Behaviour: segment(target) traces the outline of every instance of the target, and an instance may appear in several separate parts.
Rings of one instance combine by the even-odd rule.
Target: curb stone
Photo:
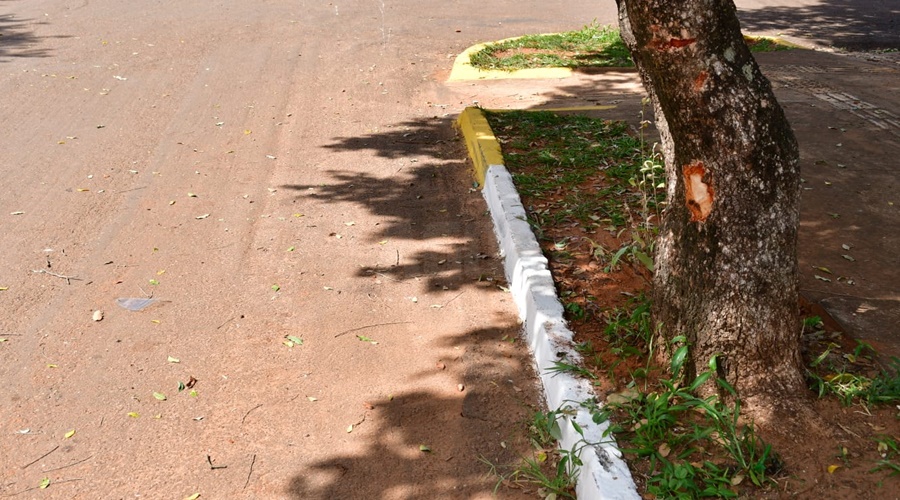
[[[573,363],[581,363],[581,356],[574,349],[573,333],[569,330],[563,317],[564,309],[556,294],[548,264],[527,221],[524,208],[508,171],[502,162],[502,157],[494,154],[500,147],[479,108],[466,108],[457,121],[478,171],[484,171],[483,194],[490,211],[504,264],[505,275],[510,285],[510,290],[524,325],[526,339],[534,357],[534,362],[541,381],[548,407],[552,410],[565,409],[567,416],[560,421],[561,437],[558,447],[563,450],[577,450],[583,464],[577,477],[576,496],[584,500],[640,499],[631,474],[613,437],[602,437],[610,423],[595,424],[588,408],[599,405],[589,382],[565,372],[551,372],[555,362],[564,358]],[[484,144],[488,152],[480,149]]]

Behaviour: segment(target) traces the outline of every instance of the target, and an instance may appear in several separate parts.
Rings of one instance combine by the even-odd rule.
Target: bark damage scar
[[[709,76],[708,72],[702,70],[698,75],[693,82],[693,88],[694,92],[699,92],[701,91]]]
[[[685,185],[685,196],[687,206],[691,213],[691,222],[705,221],[711,212],[714,198],[714,191],[712,187],[704,182],[703,177],[707,173],[701,161],[695,161],[682,167]]]
[[[653,38],[649,44],[652,48],[659,50],[679,49],[690,45],[696,42],[696,38],[671,38],[667,39]]]

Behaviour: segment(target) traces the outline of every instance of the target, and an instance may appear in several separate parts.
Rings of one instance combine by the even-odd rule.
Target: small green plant
[[[561,438],[561,423],[576,413],[571,407],[563,407],[548,412],[536,411],[528,425],[529,433],[536,453],[531,457],[522,457],[521,462],[506,474],[499,472],[498,467],[482,456],[478,459],[490,467],[490,473],[499,478],[494,490],[495,495],[503,481],[518,482],[522,481],[539,486],[542,495],[547,498],[575,498],[574,489],[580,469],[583,465],[580,455],[583,448],[589,445],[584,438],[583,430],[573,419],[568,422],[582,438],[570,449],[555,449],[556,444]]]
[[[643,295],[639,295],[629,301],[627,305],[607,312],[604,317],[606,324],[604,331],[606,338],[614,348],[628,346],[635,348],[635,354],[650,354],[655,331],[651,317],[651,302]]]
[[[562,361],[553,362],[553,366],[546,369],[547,372],[556,374],[563,373],[569,373],[589,379],[596,379],[598,377],[585,368]]]
[[[812,390],[822,397],[830,394],[836,396],[843,405],[849,406],[856,402],[866,405],[896,403],[900,402],[900,359],[892,357],[887,369],[882,369],[873,377],[850,371],[846,366],[825,366],[833,372],[822,376],[814,370],[807,370],[807,376]],[[859,343],[853,353],[846,354],[842,357],[852,363],[864,356],[866,352],[872,349],[868,344]],[[825,351],[810,364],[811,368],[819,367],[828,359],[828,355],[838,346],[832,343],[827,347]]]
[[[900,447],[894,437],[882,435],[877,437],[876,436],[877,450],[881,456],[881,460],[877,461],[875,467],[869,472],[888,471],[892,477],[900,474],[900,464],[894,461],[900,454]]]
[[[689,385],[681,385],[682,371],[689,347],[682,342],[674,350],[670,364],[671,378],[661,380],[659,389],[609,401],[604,408],[595,413],[595,421],[613,420],[606,434],[615,434],[622,440],[624,452],[647,461],[649,469],[646,491],[660,498],[736,497],[735,487],[746,480],[757,486],[764,486],[773,472],[781,468],[781,462],[770,446],[757,436],[753,427],[739,423],[740,403],[731,385],[716,377],[715,358],[710,363],[710,369],[700,374]],[[728,407],[715,395],[703,398],[694,395],[698,388],[711,381],[733,397],[734,404]],[[727,463],[715,463],[705,458],[713,447],[729,459]]]
[[[561,432],[558,420],[560,412],[556,410],[547,412],[539,411],[535,412],[529,425],[529,433],[532,439],[532,443],[536,449],[545,449],[554,445],[555,442],[561,439]]]
[[[580,321],[585,319],[587,313],[583,307],[579,304],[575,302],[567,302],[564,307],[570,318],[576,321]]]

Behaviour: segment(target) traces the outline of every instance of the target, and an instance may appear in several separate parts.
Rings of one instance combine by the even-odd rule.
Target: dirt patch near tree
[[[617,190],[610,187],[622,183],[622,175],[611,162],[593,160],[591,171],[578,176],[579,167],[563,153],[601,147],[602,141],[567,122],[545,118],[551,128],[564,129],[573,143],[562,144],[548,131],[543,139],[538,129],[517,125],[514,113],[489,116],[546,257],[583,359],[583,367],[591,373],[600,400],[633,389],[648,395],[664,392],[664,381],[671,377],[668,370],[646,359],[651,347],[640,334],[623,334],[621,327],[638,316],[650,316],[644,296],[649,293],[651,272],[633,253],[617,251],[636,245],[635,228],[641,226],[641,190]],[[679,449],[670,451],[654,450],[649,454],[655,460],[666,458],[676,466],[717,467],[727,484],[721,485],[720,493],[759,498],[891,498],[900,486],[897,438],[900,434],[899,408],[890,396],[882,403],[862,401],[863,395],[831,395],[833,388],[878,379],[889,368],[878,364],[876,353],[866,344],[846,336],[823,310],[804,301],[800,306],[806,319],[802,347],[811,388],[808,396],[811,419],[792,422],[754,422],[757,435],[778,455],[767,462],[761,487],[737,471],[729,456],[715,450],[716,435],[692,443],[700,449]],[[637,453],[628,428],[617,437],[629,461],[635,479],[645,498],[657,498],[648,489],[654,475],[647,453]],[[591,199],[595,210],[580,218],[575,195],[606,191],[607,196]],[[669,435],[684,433],[698,422],[690,416],[674,424]],[[638,164],[644,156],[639,150],[632,155],[616,153],[619,159]],[[538,179],[552,185],[543,189],[534,186]],[[613,414],[613,421],[624,418],[622,411]]]

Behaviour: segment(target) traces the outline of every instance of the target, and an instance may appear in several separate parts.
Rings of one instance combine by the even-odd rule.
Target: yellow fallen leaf
[[[0,287],[0,291],[5,291],[9,289],[9,287]]]
[[[200,493],[195,493],[185,498],[184,500],[196,500],[200,497]]]
[[[74,436],[77,430],[73,429],[65,433],[64,438],[67,439],[68,439]]]
[[[139,413],[135,412],[130,412],[126,415],[132,418],[138,418],[140,417]]]
[[[840,465],[829,465],[827,468],[827,470],[829,474],[833,474],[837,469],[841,467]]]
[[[47,367],[50,368],[58,368],[58,365],[54,364],[48,364]]]

